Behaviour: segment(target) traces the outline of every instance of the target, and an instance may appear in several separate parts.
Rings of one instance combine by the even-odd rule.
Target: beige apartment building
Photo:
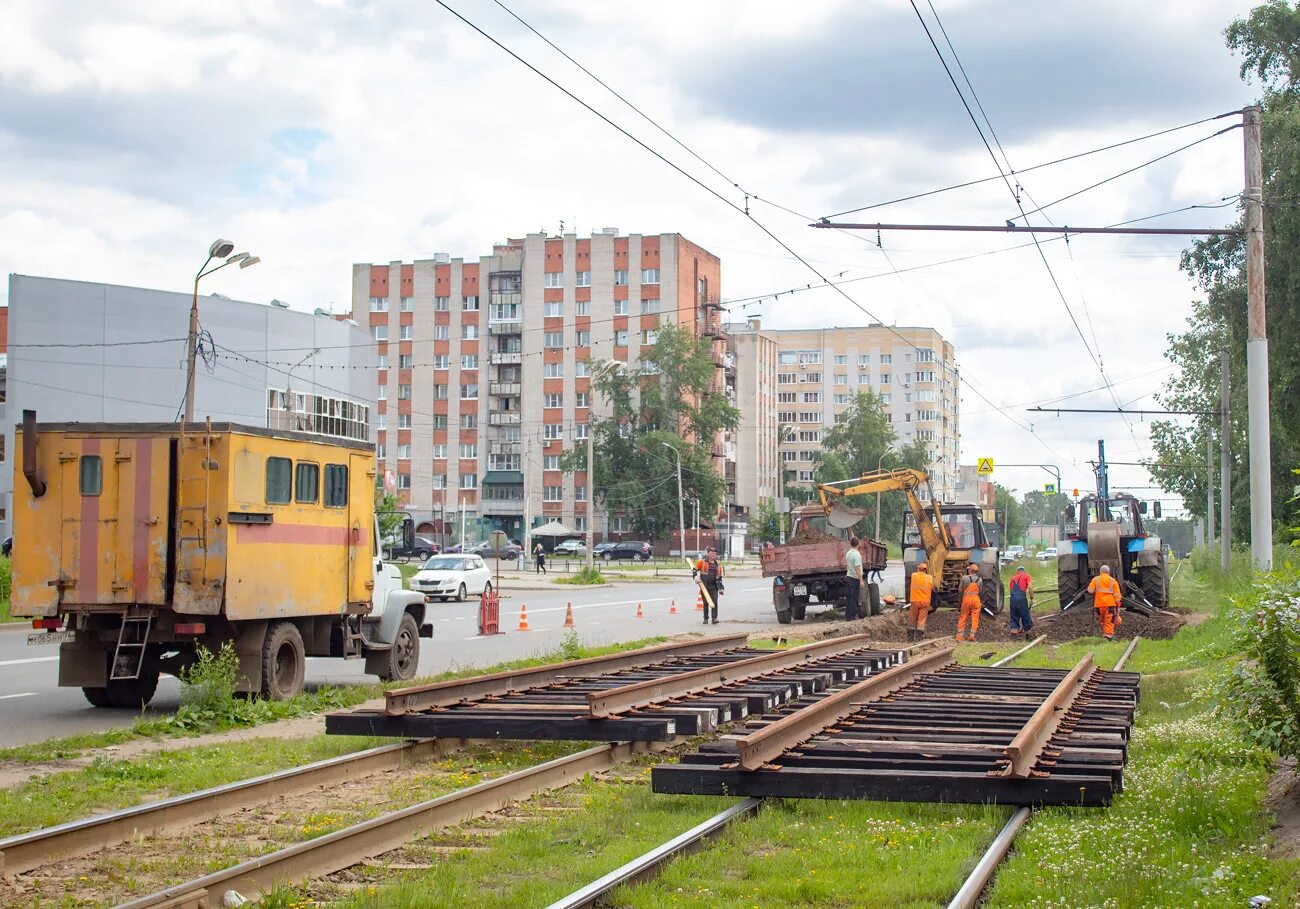
[[[720,259],[678,234],[625,235],[610,227],[586,237],[533,234],[494,245],[491,253],[469,261],[443,254],[410,263],[354,264],[352,318],[371,332],[379,362],[376,440],[380,470],[418,522],[419,532],[456,537],[463,519],[469,539],[482,539],[494,528],[522,540],[524,528],[555,519],[578,531],[591,527],[599,535],[626,531],[625,518],[594,512],[585,473],[560,471],[563,452],[585,444],[588,419],[607,416],[591,388],[588,361],[618,360],[635,366],[662,324],[685,324],[712,340],[717,364],[716,393],[732,388],[719,319]],[[720,437],[711,448],[719,475],[735,476],[726,461],[728,443]]]
[[[776,385],[778,346],[771,334],[762,330],[760,318],[751,318],[747,322],[726,324],[723,328],[727,342],[727,353],[734,375],[734,400],[741,412],[740,425],[733,434],[734,442],[728,442],[728,454],[734,453],[734,481],[731,492],[737,505],[753,517],[760,504],[774,501],[782,496],[778,442],[778,417]]]
[[[936,494],[946,501],[955,498],[959,476],[960,444],[959,374],[953,346],[932,328],[874,326],[787,330],[761,329],[776,349],[776,423],[789,427],[787,437],[779,442],[779,456],[787,471],[786,483],[811,483],[823,435],[835,424],[836,415],[846,410],[856,391],[868,390],[881,395],[900,444],[921,440],[928,444],[931,459],[929,470]],[[747,369],[738,357],[738,374]],[[742,424],[751,416],[746,412]]]

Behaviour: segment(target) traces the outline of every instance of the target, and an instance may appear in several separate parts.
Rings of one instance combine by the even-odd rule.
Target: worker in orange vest
[[[909,618],[908,641],[916,641],[924,638],[926,623],[930,609],[933,589],[933,579],[928,573],[928,563],[921,562],[910,578],[909,587]]]
[[[967,577],[963,581],[961,604],[955,639],[959,641],[967,640],[974,643],[980,620],[982,580],[979,575],[979,567],[973,564],[969,566]],[[969,638],[965,634],[965,629],[968,623],[970,628]]]
[[[1100,574],[1091,581],[1087,592],[1094,595],[1094,605],[1103,636],[1107,640],[1112,640],[1117,622],[1118,614],[1122,601],[1122,593],[1120,584],[1111,574],[1110,566],[1103,564],[1100,569]]]

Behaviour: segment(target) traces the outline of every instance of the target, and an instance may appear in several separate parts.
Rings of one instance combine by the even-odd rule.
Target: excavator
[[[922,561],[928,563],[930,574],[935,577],[934,605],[960,606],[961,587],[969,565],[977,564],[982,583],[981,595],[982,611],[991,617],[1003,610],[1004,595],[997,549],[986,535],[980,507],[975,505],[941,504],[934,498],[926,472],[914,469],[898,469],[868,473],[853,479],[817,485],[818,495],[829,524],[835,527],[849,527],[861,520],[868,511],[849,506],[845,500],[850,496],[899,490],[907,497],[902,546],[904,555],[905,593],[910,593],[911,576]],[[929,504],[924,503],[917,490],[923,490]]]

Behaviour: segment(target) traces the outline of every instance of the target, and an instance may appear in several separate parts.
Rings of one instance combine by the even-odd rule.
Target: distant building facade
[[[762,329],[760,319],[754,317],[746,322],[724,325],[728,354],[734,377],[734,402],[740,411],[740,424],[734,435],[734,477],[730,487],[734,501],[752,517],[762,504],[773,504],[784,495],[777,436],[778,420],[776,385],[778,348],[774,337]]]

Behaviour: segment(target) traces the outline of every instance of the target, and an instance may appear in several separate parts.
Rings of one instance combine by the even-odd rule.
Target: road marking
[[[23,693],[18,693],[14,694],[0,695],[0,700],[3,700],[19,698],[31,696],[35,696],[36,692],[27,692]]]
[[[48,656],[46,657],[28,658],[0,661],[0,667],[57,661],[60,657],[56,656]]]

